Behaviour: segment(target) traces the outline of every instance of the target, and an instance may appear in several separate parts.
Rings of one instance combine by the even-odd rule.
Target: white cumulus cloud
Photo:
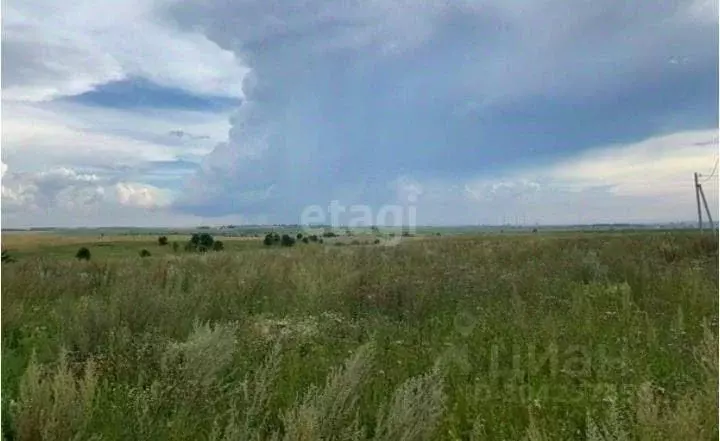
[[[108,82],[134,77],[141,77],[164,86],[178,88],[198,94],[243,97],[242,80],[249,70],[236,55],[219,47],[200,33],[189,30],[179,30],[159,15],[156,10],[167,5],[166,1],[116,0],[99,3],[87,0],[60,3],[50,0],[3,2],[3,100],[44,101],[63,96],[80,94]]]
[[[170,198],[169,192],[153,186],[145,184],[128,182],[118,182],[115,186],[118,201],[121,205],[145,208],[156,208],[168,205]]]

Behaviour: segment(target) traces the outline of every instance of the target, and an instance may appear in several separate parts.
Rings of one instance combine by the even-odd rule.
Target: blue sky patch
[[[165,87],[141,78],[132,78],[98,86],[95,90],[66,98],[64,100],[85,105],[123,109],[141,109],[154,108],[220,112],[241,105],[241,100],[227,97],[207,96],[199,96],[180,89]]]

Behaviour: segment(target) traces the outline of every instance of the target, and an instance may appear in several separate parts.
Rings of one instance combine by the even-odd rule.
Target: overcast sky
[[[692,172],[710,175],[718,154],[718,13],[716,1],[535,0],[397,0],[331,1],[111,0],[101,1],[9,0],[3,3],[2,76],[2,226],[40,226],[183,225],[244,223],[299,223],[308,206],[365,205],[374,218],[388,205],[414,210],[418,224],[653,222],[692,220],[696,216]],[[717,179],[705,183],[713,210],[717,210]]]

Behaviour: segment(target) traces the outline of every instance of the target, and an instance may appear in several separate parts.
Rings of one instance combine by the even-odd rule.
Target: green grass
[[[22,260],[37,258],[56,260],[65,260],[73,258],[80,247],[86,247],[91,251],[92,260],[123,259],[139,258],[140,251],[145,249],[152,253],[150,257],[179,256],[184,255],[183,248],[190,236],[176,235],[168,235],[169,245],[162,246],[158,245],[157,236],[108,236],[104,237],[66,236],[33,234],[25,236],[15,235],[3,237],[3,247],[15,258]],[[262,245],[261,239],[253,238],[235,238],[215,237],[216,241],[221,239],[227,252],[236,252],[261,249]],[[178,242],[178,251],[173,250],[172,242]]]
[[[439,237],[404,240],[398,247],[297,245],[292,248],[264,247],[257,241],[225,241],[227,251],[199,256],[182,253],[166,257],[142,240],[105,247],[89,246],[94,259],[81,263],[72,258],[79,243],[32,249],[2,269],[2,373],[3,435],[8,439],[198,440],[264,439],[500,440],[581,439],[698,440],[718,438],[717,401],[718,243],[689,233],[577,234],[560,235],[502,235]],[[137,250],[149,248],[154,257],[140,260]]]

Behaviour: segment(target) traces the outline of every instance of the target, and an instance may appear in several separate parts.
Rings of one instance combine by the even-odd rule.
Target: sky
[[[6,0],[2,12],[2,227],[172,226],[292,223],[335,219],[339,223],[460,225],[517,223],[527,225],[691,221],[697,217],[692,173],[699,172],[713,213],[718,209],[718,177],[711,174],[718,157],[718,9],[716,1],[521,0],[351,0],[345,1],[109,0],[99,1]]]

